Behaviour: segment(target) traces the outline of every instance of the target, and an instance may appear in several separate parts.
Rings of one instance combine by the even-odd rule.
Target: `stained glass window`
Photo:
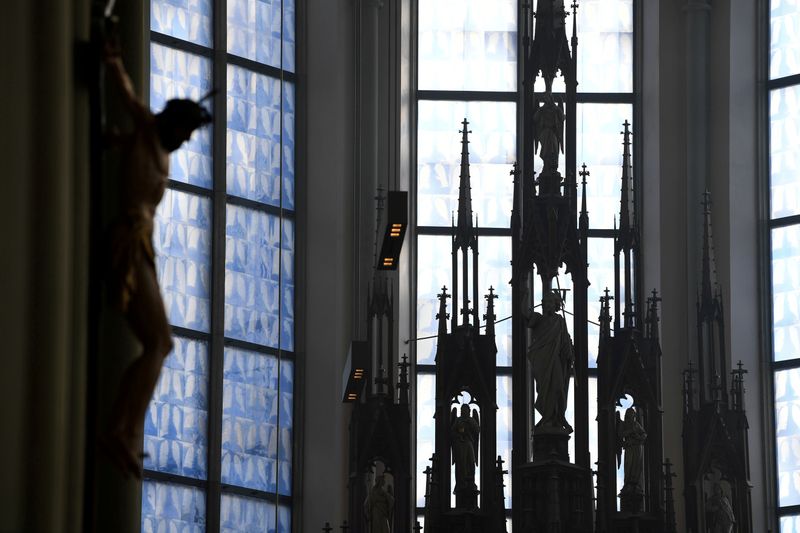
[[[293,481],[295,265],[295,0],[151,0],[150,104],[157,113],[171,97],[201,99],[215,87],[221,91],[203,102],[215,118],[213,124],[195,132],[190,140],[170,156],[169,186],[157,210],[153,237],[158,277],[170,323],[174,330],[174,350],[167,358],[145,420],[142,532],[258,531],[291,532]],[[225,17],[221,28],[213,17]]]
[[[800,85],[793,76],[800,74],[800,4],[794,0],[769,0],[769,30],[768,133],[769,174],[768,189],[770,204],[769,234],[770,240],[769,270],[771,281],[771,336],[774,391],[775,477],[777,481],[777,513],[781,532],[800,532],[800,523],[794,506],[800,505],[800,435],[800,327],[800,226],[800,182],[798,175],[800,160]]]

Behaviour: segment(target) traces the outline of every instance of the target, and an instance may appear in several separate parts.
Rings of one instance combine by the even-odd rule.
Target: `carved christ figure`
[[[452,462],[455,466],[455,472],[456,488],[476,488],[475,477],[480,430],[480,422],[477,411],[470,415],[470,406],[462,403],[460,410],[460,416],[456,417],[456,409],[451,410],[451,434]]]
[[[112,462],[126,475],[141,476],[143,425],[145,413],[157,383],[164,359],[172,349],[171,331],[157,282],[152,241],[153,221],[156,209],[165,191],[169,170],[169,154],[189,139],[194,130],[211,121],[209,113],[195,101],[180,99],[171,99],[160,113],[155,114],[137,97],[115,46],[107,44],[105,59],[111,75],[121,91],[125,105],[133,120],[133,131],[119,138],[117,143],[121,149],[120,186],[121,195],[120,218],[115,226],[111,246],[111,275],[109,291],[114,304],[123,314],[142,347],[140,355],[126,370],[121,380],[117,398],[112,408],[110,432],[100,440]]]
[[[529,327],[532,331],[532,341],[528,347],[527,354],[536,386],[536,398],[534,406],[541,416],[541,420],[537,423],[536,428],[548,428],[571,433],[572,429],[565,417],[570,376],[573,370],[574,360],[573,347],[565,319],[557,311],[562,307],[561,299],[557,292],[547,292],[542,299],[542,314],[527,309],[527,290],[523,297],[523,314]]]
[[[364,510],[368,526],[367,533],[391,533],[391,528],[390,524],[394,503],[394,497],[391,491],[385,488],[385,476],[382,474],[376,477],[375,483],[370,490],[364,504]]]

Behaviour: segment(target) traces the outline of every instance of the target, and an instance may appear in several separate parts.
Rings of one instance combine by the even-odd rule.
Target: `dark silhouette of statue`
[[[462,404],[460,410],[460,416],[456,416],[456,409],[451,410],[451,434],[452,462],[455,466],[456,489],[470,489],[475,488],[475,471],[477,463],[480,428],[480,421],[477,411],[473,411],[471,416],[469,404]]]
[[[155,211],[166,189],[169,171],[169,154],[189,139],[194,130],[210,122],[211,115],[195,101],[181,99],[171,99],[160,113],[154,114],[137,96],[122,63],[116,46],[110,43],[106,46],[105,59],[109,72],[121,91],[124,102],[133,122],[133,131],[115,139],[121,151],[120,180],[120,218],[115,226],[111,246],[111,270],[109,293],[114,304],[125,316],[133,332],[142,345],[141,354],[126,370],[122,378],[117,398],[113,405],[110,432],[101,439],[103,447],[114,464],[126,475],[141,476],[143,425],[145,414],[159,377],[164,358],[172,351],[171,332],[157,280],[152,239]]]
[[[543,429],[547,428],[570,433],[572,429],[565,417],[570,377],[574,363],[573,347],[565,319],[557,311],[561,308],[562,302],[557,292],[547,292],[542,299],[542,314],[527,310],[527,291],[523,297],[523,307],[527,325],[532,331],[532,341],[528,347],[527,355],[536,385],[536,398],[534,406],[542,417],[535,427]]]
[[[534,148],[539,150],[539,155],[543,163],[542,175],[556,174],[557,170],[559,153],[563,151],[563,136],[564,114],[563,104],[556,103],[552,94],[546,92],[543,104],[537,108],[533,115],[534,129]],[[546,190],[545,193],[555,193],[559,190]]]
[[[713,488],[713,495],[707,500],[706,507],[708,531],[711,533],[732,533],[736,520],[732,507],[719,482],[715,482]]]
[[[391,518],[394,506],[394,497],[390,489],[385,488],[385,476],[382,474],[376,477],[375,483],[370,490],[364,503],[364,511],[368,525],[367,529],[368,533],[391,533]]]
[[[618,433],[624,453],[624,484],[620,494],[625,495],[629,494],[638,495],[644,494],[643,478],[644,460],[644,446],[647,436],[635,409],[631,407],[626,410],[624,420],[618,423]]]

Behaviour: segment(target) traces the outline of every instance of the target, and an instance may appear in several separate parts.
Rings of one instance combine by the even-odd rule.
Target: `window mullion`
[[[212,286],[211,332],[212,336],[210,349],[208,435],[208,485],[206,509],[208,533],[216,533],[220,531],[222,415],[223,403],[224,335],[225,269],[226,218],[226,156],[227,114],[226,110],[227,80],[226,50],[227,34],[226,0],[215,0],[213,11],[213,87],[218,91],[214,98],[213,145],[213,227],[211,280]]]

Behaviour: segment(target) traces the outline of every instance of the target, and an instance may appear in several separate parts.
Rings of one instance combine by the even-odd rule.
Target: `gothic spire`
[[[626,120],[623,125],[625,130],[622,133],[624,137],[623,144],[623,160],[621,182],[620,219],[620,224],[619,228],[624,246],[629,247],[631,243],[633,225],[632,221],[633,215],[631,190],[632,186],[631,170],[630,137],[631,133],[630,128],[630,123]]]
[[[462,135],[462,143],[460,174],[457,220],[455,238],[455,247],[465,249],[472,245],[474,237],[472,202],[471,201],[471,189],[469,165],[468,135],[472,131],[467,129],[468,121],[464,118],[460,132]]]
[[[702,261],[701,286],[700,297],[700,311],[701,315],[709,315],[713,312],[715,301],[713,288],[717,285],[715,268],[710,205],[711,207],[711,197],[710,193],[707,189],[703,194],[703,202],[702,200],[704,223],[703,228]]]

